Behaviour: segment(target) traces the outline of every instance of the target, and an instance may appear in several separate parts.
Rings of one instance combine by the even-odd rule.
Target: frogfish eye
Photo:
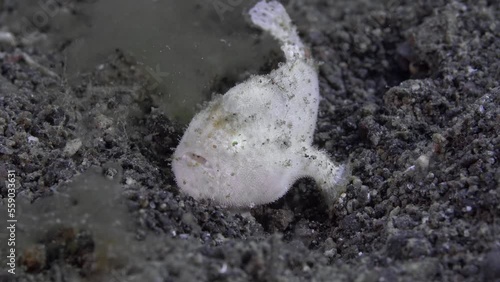
[[[207,168],[211,168],[210,162],[205,158],[203,156],[190,152],[186,152],[182,157],[182,159],[186,161],[188,165],[189,166],[193,167],[202,166]]]

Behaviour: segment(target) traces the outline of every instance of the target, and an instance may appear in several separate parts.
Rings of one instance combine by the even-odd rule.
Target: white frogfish
[[[210,199],[222,205],[236,207],[251,207],[272,202],[283,196],[299,178],[310,177],[314,179],[320,188],[328,194],[336,194],[336,187],[344,170],[344,165],[338,165],[331,161],[327,153],[312,146],[320,98],[316,66],[299,37],[284,7],[276,1],[268,2],[260,1],[248,13],[253,24],[268,32],[279,41],[287,62],[267,75],[254,76],[230,89],[226,94],[217,96],[200,112],[191,121],[173,155],[172,167],[177,183],[181,190],[196,199]]]

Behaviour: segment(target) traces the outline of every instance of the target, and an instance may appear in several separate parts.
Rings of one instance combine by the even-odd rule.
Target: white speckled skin
[[[267,3],[261,0],[249,13],[254,24],[269,32],[282,43],[287,62],[266,76],[255,76],[229,90],[225,95],[216,97],[208,106],[194,117],[174,153],[172,166],[178,185],[182,191],[196,198],[208,198],[225,205],[238,207],[251,206],[272,202],[284,195],[297,179],[304,177],[313,177],[322,189],[333,189],[343,168],[334,164],[325,153],[311,146],[316,123],[319,101],[318,77],[313,60],[306,58],[304,48],[284,8],[276,1]]]

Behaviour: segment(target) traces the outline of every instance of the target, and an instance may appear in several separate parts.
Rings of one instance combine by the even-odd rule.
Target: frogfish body
[[[254,76],[230,89],[226,94],[217,96],[200,112],[195,116],[189,125],[173,155],[172,168],[178,185],[182,191],[197,199],[206,198],[227,206],[242,207],[269,203],[282,197],[299,178],[312,177],[323,190],[334,189],[344,168],[332,162],[326,153],[312,146],[313,136],[316,125],[320,96],[315,62],[306,55],[306,49],[302,43],[284,7],[276,1],[269,2],[261,1],[250,10],[250,18],[255,25],[268,32],[280,42],[287,61],[268,75]]]

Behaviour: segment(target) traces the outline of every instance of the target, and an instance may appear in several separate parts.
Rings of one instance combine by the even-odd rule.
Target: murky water
[[[267,36],[262,37],[257,29],[252,29],[245,18],[246,11],[251,7],[252,1],[220,0],[213,1],[197,0],[178,1],[174,0],[149,0],[145,1],[127,0],[89,0],[75,6],[67,0],[56,0],[69,9],[55,9],[52,14],[50,8],[43,7],[37,2],[22,0],[14,4],[22,7],[21,14],[15,17],[24,17],[45,29],[50,36],[51,30],[58,31],[58,38],[53,38],[60,43],[64,41],[71,42],[64,49],[66,56],[65,74],[69,81],[84,72],[92,71],[105,61],[107,57],[117,49],[131,55],[153,80],[153,84],[150,89],[156,98],[158,107],[171,117],[183,122],[188,122],[197,110],[195,106],[208,99],[216,84],[222,81],[238,81],[258,72],[259,68],[266,62],[265,57],[271,49],[278,50],[277,45]],[[24,33],[29,32],[28,28],[22,28]],[[43,17],[46,13],[47,23]],[[60,38],[61,32],[65,38]]]

